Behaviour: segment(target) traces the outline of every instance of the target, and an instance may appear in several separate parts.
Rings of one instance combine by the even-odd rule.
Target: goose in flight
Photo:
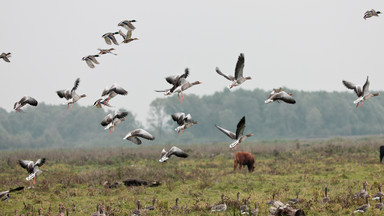
[[[132,31],[128,30],[127,34],[125,34],[121,31],[119,31],[119,34],[122,36],[123,40],[121,43],[127,43],[131,42],[135,40],[140,40],[137,38],[132,38]]]
[[[165,162],[173,155],[178,157],[187,158],[189,155],[179,148],[175,146],[173,146],[168,152],[163,149],[161,153],[161,159],[158,161],[163,162]]]
[[[357,85],[348,81],[342,80],[344,81],[342,81],[345,86],[346,87],[355,91],[355,92],[358,97],[353,103],[356,104],[356,109],[358,106],[360,102],[362,108],[364,101],[372,97],[381,95],[379,94],[381,93],[370,93],[369,91],[369,87],[370,83],[367,76],[366,82],[365,83],[362,88],[360,85]]]
[[[138,138],[143,138],[149,140],[153,140],[156,138],[148,132],[143,129],[136,129],[134,130],[129,132],[123,139],[129,140],[130,141],[138,145],[139,145],[143,142]]]
[[[114,55],[118,55],[116,54],[111,51],[116,50],[114,48],[106,49],[102,49],[98,48],[99,52],[99,55],[101,55],[109,53]]]
[[[116,39],[114,35],[116,34],[120,34],[121,35],[119,32],[121,31],[117,32],[111,32],[103,34],[102,36],[105,40],[105,41],[108,45],[112,45],[112,41],[115,45],[119,45],[119,44]]]
[[[99,55],[90,55],[83,57],[82,60],[85,61],[90,68],[95,68],[95,65],[93,64],[99,64],[99,63],[96,58],[97,57],[99,57]]]
[[[1,54],[0,55],[0,60],[2,58],[4,61],[10,63],[9,57],[11,57],[11,53],[3,53]]]
[[[127,91],[116,83],[115,83],[110,87],[106,87],[103,91],[101,95],[102,98],[98,99],[94,104],[97,108],[101,108],[102,106],[100,105],[104,105],[110,107],[112,106],[109,103],[109,101],[113,98],[118,95],[127,95],[128,93]]]
[[[224,77],[230,81],[232,81],[232,83],[229,87],[230,89],[236,86],[238,86],[245,82],[247,80],[253,79],[250,77],[244,77],[243,74],[244,62],[245,62],[243,53],[241,53],[238,58],[238,60],[236,64],[235,73],[235,75],[234,76],[230,75],[226,75],[220,71],[220,70],[217,66],[216,68],[216,72],[220,75]]]
[[[16,192],[14,191],[19,191],[24,189],[24,187],[16,187],[18,188],[11,189],[6,191],[0,192],[0,199],[3,201],[8,201],[10,196],[9,197],[9,193]]]
[[[75,81],[74,85],[72,89],[68,89],[56,91],[57,95],[61,98],[64,98],[68,101],[62,104],[66,105],[65,104],[67,105],[67,111],[69,108],[70,103],[71,105],[71,109],[73,108],[73,104],[77,102],[79,100],[84,97],[86,97],[86,94],[78,95],[76,92],[77,89],[79,85],[80,81],[80,80],[78,77]]]
[[[126,20],[122,21],[117,25],[122,27],[129,31],[132,31],[136,29],[134,25],[131,23],[136,22],[136,20]]]
[[[265,102],[266,104],[271,103],[277,101],[279,104],[281,100],[282,101],[286,103],[293,104],[297,103],[296,102],[293,98],[292,96],[293,94],[285,92],[282,88],[278,88],[280,89],[273,89],[273,90],[270,94]]]
[[[198,124],[198,122],[193,120],[190,114],[185,115],[185,113],[179,112],[171,115],[173,121],[177,122],[178,126],[179,125],[175,130],[176,131],[181,134],[182,134],[184,130],[194,125],[194,124]]]
[[[365,19],[370,18],[374,16],[377,16],[382,13],[380,11],[376,11],[373,9],[370,10],[366,11],[363,18]]]
[[[32,106],[37,106],[38,104],[37,100],[32,97],[28,96],[23,96],[19,101],[15,102],[14,106],[14,110],[15,108],[16,112],[18,112],[22,111],[22,107],[28,104]]]
[[[116,112],[113,114],[111,113],[109,114],[102,120],[101,125],[105,127],[105,130],[108,130],[108,128],[111,134],[111,130],[114,131],[114,128],[123,121],[124,121],[127,119],[125,118],[128,114],[128,112]]]
[[[219,126],[215,124],[216,129],[217,128],[226,135],[233,140],[236,140],[231,144],[229,145],[230,149],[236,149],[238,145],[248,137],[250,137],[254,135],[255,134],[251,134],[243,135],[243,134],[245,127],[245,116],[243,116],[243,118],[239,121],[237,125],[236,134]]]
[[[190,69],[186,68],[184,74],[178,75],[169,76],[165,78],[168,83],[172,85],[172,88],[163,90],[154,90],[157,92],[165,92],[165,95],[170,95],[174,93],[178,93],[179,102],[181,102],[180,97],[180,93],[182,101],[184,98],[183,91],[184,91],[193,86],[199,84],[203,83],[199,81],[196,81],[192,83],[188,82],[186,79],[189,75],[189,70]]]
[[[33,184],[35,184],[36,178],[36,177],[42,173],[42,171],[38,168],[40,167],[45,163],[46,159],[44,158],[40,158],[34,163],[33,161],[25,160],[19,160],[19,163],[21,167],[27,170],[30,175],[25,179],[28,181],[29,181],[33,178],[34,179]]]

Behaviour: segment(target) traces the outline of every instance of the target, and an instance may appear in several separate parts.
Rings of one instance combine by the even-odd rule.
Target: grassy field
[[[240,171],[233,172],[234,152],[229,150],[228,144],[184,145],[179,146],[191,155],[186,159],[172,158],[166,163],[158,163],[161,147],[144,145],[140,146],[113,148],[81,149],[64,149],[5,151],[0,152],[0,191],[19,186],[26,186],[30,185],[25,179],[28,173],[17,164],[18,159],[35,160],[40,157],[46,157],[48,162],[41,168],[49,170],[38,176],[35,188],[13,193],[8,202],[0,202],[0,215],[15,215],[15,211],[19,214],[30,212],[34,215],[38,215],[38,209],[42,208],[44,214],[56,215],[60,205],[69,210],[70,215],[89,215],[96,210],[96,203],[103,203],[108,209],[109,215],[129,215],[136,206],[136,200],[140,199],[142,206],[152,205],[152,199],[157,198],[156,210],[143,212],[147,215],[211,215],[210,207],[221,200],[220,195],[224,194],[229,207],[223,215],[241,215],[236,205],[236,194],[240,191],[240,200],[249,196],[252,209],[255,202],[259,203],[260,215],[268,215],[269,208],[266,204],[271,198],[273,192],[277,194],[275,199],[287,203],[289,199],[295,197],[296,191],[300,190],[300,202],[292,206],[304,210],[307,215],[352,215],[354,210],[364,203],[364,199],[354,199],[353,194],[361,189],[364,181],[369,183],[368,190],[371,195],[377,192],[377,185],[383,183],[383,165],[379,163],[379,146],[384,143],[384,136],[364,138],[345,139],[337,138],[328,140],[296,141],[275,141],[241,144],[237,151],[249,151],[255,156],[256,162],[255,172],[249,174],[246,168]],[[152,181],[160,181],[161,185],[157,187],[127,187],[123,185],[115,189],[103,188],[104,181],[116,182],[129,178]],[[324,186],[328,186],[331,202],[324,205],[320,203],[324,195]],[[364,215],[380,215],[380,211],[372,207]],[[180,210],[174,211],[170,209],[175,203],[175,198],[179,198]],[[378,201],[371,201],[372,206]]]

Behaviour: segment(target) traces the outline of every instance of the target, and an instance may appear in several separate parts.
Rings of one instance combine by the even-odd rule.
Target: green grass
[[[252,152],[256,160],[255,172],[249,174],[245,166],[241,171],[233,172],[233,162],[234,152],[228,149],[228,144],[181,145],[191,156],[186,159],[172,158],[166,163],[159,163],[159,154],[163,146],[139,146],[123,148],[25,150],[0,152],[0,190],[21,186],[28,186],[27,173],[17,163],[17,159],[36,159],[43,156],[47,158],[47,163],[41,168],[49,170],[39,175],[35,188],[11,194],[9,202],[0,202],[0,212],[4,215],[14,215],[16,209],[19,214],[31,212],[35,215],[40,207],[46,215],[50,210],[52,215],[56,215],[60,204],[69,209],[70,215],[88,215],[96,210],[96,203],[102,203],[110,208],[111,215],[129,215],[136,206],[136,200],[140,200],[143,206],[151,206],[153,197],[157,199],[156,211],[147,211],[145,215],[210,215],[210,206],[220,202],[220,195],[224,193],[229,208],[224,215],[240,215],[239,210],[235,207],[236,193],[240,191],[240,200],[249,196],[252,208],[255,202],[259,203],[260,215],[267,215],[269,208],[266,204],[271,198],[273,192],[277,193],[276,199],[285,203],[291,198],[295,197],[296,191],[300,190],[300,202],[292,206],[305,211],[307,215],[351,215],[356,208],[363,204],[364,200],[354,199],[353,194],[362,188],[363,181],[369,181],[368,190],[370,194],[376,193],[378,184],[383,184],[383,165],[379,163],[378,149],[384,138],[381,137],[300,141],[277,141],[241,144],[238,150],[242,150]],[[158,180],[163,184],[158,187],[129,187],[121,186],[115,189],[105,189],[102,183],[107,180],[111,182],[124,180],[131,178],[151,181]],[[324,186],[328,186],[331,202],[325,205],[320,203],[324,195]],[[177,211],[170,210],[178,196],[181,210]],[[380,211],[372,208],[365,215],[380,215]],[[372,201],[371,207],[377,202]],[[211,153],[216,155],[211,159]]]

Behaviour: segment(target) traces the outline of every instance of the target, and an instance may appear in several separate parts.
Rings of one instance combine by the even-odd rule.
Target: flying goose
[[[22,111],[22,107],[28,104],[32,106],[37,106],[38,104],[37,100],[29,96],[24,96],[17,102],[15,102],[14,106],[14,110],[15,108],[16,112],[18,112]]]
[[[363,205],[357,208],[354,212],[355,213],[359,213],[357,212],[363,213],[367,211],[370,207],[369,200],[368,201],[368,196],[365,197],[366,201],[366,204]]]
[[[117,34],[118,34],[122,35],[118,32],[108,32],[110,33],[106,33],[101,36],[105,39],[105,41],[108,45],[112,45],[112,41],[115,45],[119,45],[119,44],[116,39],[114,35]]]
[[[279,103],[281,101],[291,104],[295,104],[297,102],[293,99],[292,95],[294,95],[286,92],[281,88],[278,89],[273,89],[273,90],[270,94],[265,102],[266,104],[271,103],[277,101]]]
[[[222,194],[221,197],[222,202],[223,203],[212,206],[211,211],[212,212],[222,212],[226,211],[227,207],[227,206],[224,201],[224,194]]]
[[[83,57],[82,60],[85,61],[90,68],[95,68],[95,65],[93,64],[99,64],[99,63],[96,58],[97,57],[99,57],[99,55],[90,55]]]
[[[158,161],[163,162],[165,162],[173,155],[178,157],[187,158],[189,155],[179,148],[175,146],[173,146],[168,152],[163,149],[161,153],[161,159]]]
[[[252,79],[251,77],[243,77],[243,73],[244,63],[245,62],[243,53],[240,53],[237,63],[236,62],[235,74],[234,76],[228,75],[223,74],[217,66],[216,68],[216,72],[220,75],[224,77],[230,81],[232,81],[232,84],[228,87],[231,88],[240,85],[246,81]]]
[[[327,192],[328,190],[326,186],[324,192],[325,193],[325,197],[323,198],[322,203],[324,204],[330,201],[330,197],[329,199]]]
[[[124,27],[126,30],[131,31],[135,30],[135,26],[133,26],[132,22],[136,22],[136,20],[123,20],[125,21],[121,21],[118,25],[119,26]]]
[[[38,168],[40,167],[45,163],[46,159],[44,158],[40,158],[34,163],[33,161],[25,160],[20,160],[18,161],[21,167],[27,170],[30,175],[25,179],[28,181],[30,181],[33,177],[34,181],[33,184],[35,184],[36,178],[36,177],[42,173],[42,171]]]
[[[171,115],[173,121],[177,122],[177,123],[179,126],[175,128],[175,132],[176,130],[178,133],[182,134],[184,130],[194,125],[194,124],[198,124],[198,122],[193,120],[190,114],[186,115],[184,114],[186,113],[179,112]],[[181,130],[181,133],[180,132]]]
[[[361,190],[355,193],[354,196],[354,197],[359,198],[364,198],[368,196],[367,188],[368,182],[366,181],[364,182],[363,183],[363,190]]]
[[[178,93],[179,102],[181,102],[180,97],[180,93],[183,100],[184,98],[183,91],[184,91],[193,86],[199,84],[203,83],[199,81],[192,82],[194,83],[191,83],[189,82],[185,79],[189,76],[189,70],[190,69],[186,68],[184,74],[178,75],[169,76],[165,78],[168,83],[172,85],[172,88],[163,90],[154,90],[157,92],[165,92],[165,95],[170,95],[174,93]]]
[[[139,145],[143,142],[137,137],[140,137],[149,140],[153,140],[156,138],[148,132],[143,129],[136,129],[131,131],[122,139],[124,139],[128,140],[138,145]]]
[[[229,145],[230,149],[236,149],[238,145],[248,137],[250,137],[254,135],[255,134],[251,134],[243,135],[243,134],[245,127],[245,116],[243,116],[243,118],[239,121],[237,125],[236,134],[219,126],[215,124],[215,127],[225,134],[233,140],[236,140],[231,144]]]
[[[116,54],[111,51],[116,50],[114,48],[106,49],[102,49],[98,48],[99,52],[99,55],[101,55],[105,54],[110,53],[114,55],[118,55]]]
[[[98,107],[96,108],[101,108],[103,104],[104,105],[110,107],[109,101],[113,98],[118,95],[127,95],[128,93],[127,91],[116,83],[115,83],[110,87],[107,86],[103,91],[102,90],[101,98],[94,102],[94,106]]]
[[[365,19],[370,18],[374,16],[379,16],[377,15],[382,13],[380,11],[376,11],[373,9],[366,11],[363,18]]]
[[[109,114],[102,120],[101,125],[105,127],[105,130],[108,130],[108,128],[111,134],[111,130],[114,131],[115,126],[116,126],[121,123],[121,122],[126,120],[126,118],[125,118],[128,114],[128,112],[116,112],[113,114],[111,113]]]
[[[0,60],[2,58],[4,61],[10,63],[9,57],[11,57],[11,53],[2,53],[0,56]]]
[[[353,89],[358,97],[353,103],[357,105],[356,106],[357,108],[360,102],[362,107],[364,102],[364,101],[372,97],[381,95],[379,94],[381,93],[373,93],[375,94],[369,93],[369,86],[370,84],[367,75],[367,79],[362,89],[361,86],[355,84],[348,81],[342,80],[343,84],[349,89]]]
[[[62,103],[67,105],[67,111],[69,108],[70,103],[71,105],[71,109],[73,108],[73,104],[77,102],[79,100],[84,97],[86,97],[86,94],[78,95],[76,92],[77,89],[79,85],[80,81],[80,80],[78,77],[75,81],[73,88],[71,90],[69,89],[62,90],[56,91],[57,95],[61,98],[64,98],[68,101],[64,103]]]
[[[376,204],[375,203],[375,208],[382,210],[384,207],[384,205],[382,201],[382,197],[379,198],[380,202]]]
[[[8,201],[9,197],[10,197],[9,194],[10,193],[17,191],[23,190],[25,188],[23,187],[18,187],[16,188],[7,190],[7,191],[0,192],[0,199],[3,201]]]
[[[127,43],[131,42],[135,40],[140,40],[137,38],[132,38],[132,31],[128,30],[127,34],[125,34],[121,31],[119,31],[119,34],[122,36],[123,40],[121,43]]]
[[[383,198],[384,193],[382,191],[380,183],[378,186],[379,192],[378,192],[373,196],[372,200],[377,200],[381,198],[382,196]]]

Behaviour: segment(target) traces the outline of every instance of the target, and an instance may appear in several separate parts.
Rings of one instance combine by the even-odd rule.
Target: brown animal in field
[[[235,171],[237,167],[239,164],[239,170],[243,169],[242,168],[242,166],[247,166],[249,172],[253,172],[255,167],[254,162],[254,157],[251,153],[247,152],[236,152],[235,156],[234,165],[234,169]]]

